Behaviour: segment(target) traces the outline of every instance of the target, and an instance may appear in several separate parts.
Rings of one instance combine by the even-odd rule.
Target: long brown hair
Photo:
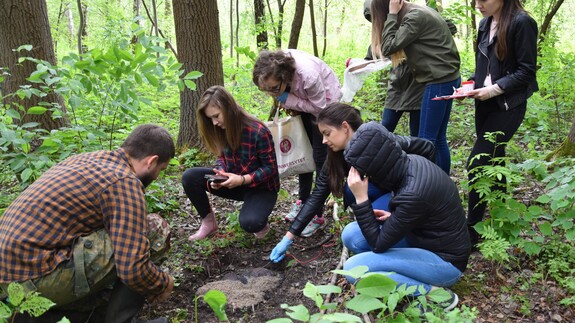
[[[498,23],[497,37],[496,50],[496,56],[499,60],[503,60],[507,56],[508,50],[507,32],[516,14],[523,12],[526,13],[526,12],[519,0],[500,0],[503,2],[503,6],[501,10],[501,14]]]
[[[206,148],[216,155],[221,154],[226,147],[237,151],[241,146],[241,135],[244,126],[248,126],[254,122],[261,123],[261,122],[249,114],[238,104],[230,93],[222,86],[217,85],[209,88],[203,93],[196,113],[198,130],[200,137]],[[206,116],[205,111],[210,104],[219,107],[221,111],[226,129],[223,129],[214,125],[211,119]]]
[[[355,131],[363,124],[360,111],[357,109],[347,104],[338,102],[334,102],[327,105],[318,115],[316,122],[318,124],[324,124],[336,128],[341,128],[344,121],[348,123],[351,128]],[[343,184],[347,167],[343,155],[343,151],[336,152],[329,148],[324,166],[326,169],[328,177],[328,184],[332,193],[337,197],[341,197],[343,194]]]
[[[387,16],[389,13],[389,0],[373,0],[371,4],[371,16],[372,26],[371,45],[373,57],[377,59],[382,59],[384,55],[382,52],[382,34]],[[396,52],[391,54],[390,56],[393,66],[395,67],[402,63],[406,59],[406,55],[403,49],[401,49]],[[402,8],[398,14],[398,21],[401,22],[410,4],[405,0]]]

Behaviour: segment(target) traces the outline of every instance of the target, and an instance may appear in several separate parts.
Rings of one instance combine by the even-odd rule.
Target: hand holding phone
[[[228,178],[228,176],[222,175],[217,175],[207,174],[203,177],[208,180],[209,183],[220,183],[225,182]]]

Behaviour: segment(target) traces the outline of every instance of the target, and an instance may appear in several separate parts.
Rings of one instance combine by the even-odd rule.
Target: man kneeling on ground
[[[94,307],[105,308],[104,322],[141,322],[135,319],[147,299],[152,302],[167,300],[173,288],[173,278],[155,264],[169,249],[169,228],[167,222],[155,214],[147,214],[144,190],[166,167],[175,154],[174,142],[169,133],[162,127],[148,124],[138,126],[127,138],[118,150],[110,151],[99,151],[72,156],[52,167],[22,193],[8,208],[0,218],[0,295],[0,299],[6,298],[7,285],[12,282],[19,282],[26,291],[36,291],[56,304],[54,309],[37,319],[46,322],[48,315],[69,310],[94,311]],[[163,318],[148,322],[168,322]],[[50,316],[55,322],[60,318]]]

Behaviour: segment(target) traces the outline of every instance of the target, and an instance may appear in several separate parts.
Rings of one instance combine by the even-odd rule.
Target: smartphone
[[[206,174],[204,177],[206,179],[211,183],[221,183],[227,180],[229,176],[219,175]]]

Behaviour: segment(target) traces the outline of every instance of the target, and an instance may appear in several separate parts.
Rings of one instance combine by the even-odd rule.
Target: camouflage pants
[[[78,238],[74,246],[72,259],[59,264],[55,270],[44,276],[21,283],[26,290],[37,291],[43,296],[57,304],[55,308],[68,308],[78,310],[93,308],[106,302],[105,295],[102,291],[110,290],[117,278],[112,244],[109,236],[105,230],[101,229],[89,235]],[[148,231],[146,235],[150,242],[151,251],[150,256],[153,263],[158,263],[164,259],[170,247],[170,229],[168,223],[156,213],[148,214]],[[1,284],[0,288],[6,290],[7,284]]]

